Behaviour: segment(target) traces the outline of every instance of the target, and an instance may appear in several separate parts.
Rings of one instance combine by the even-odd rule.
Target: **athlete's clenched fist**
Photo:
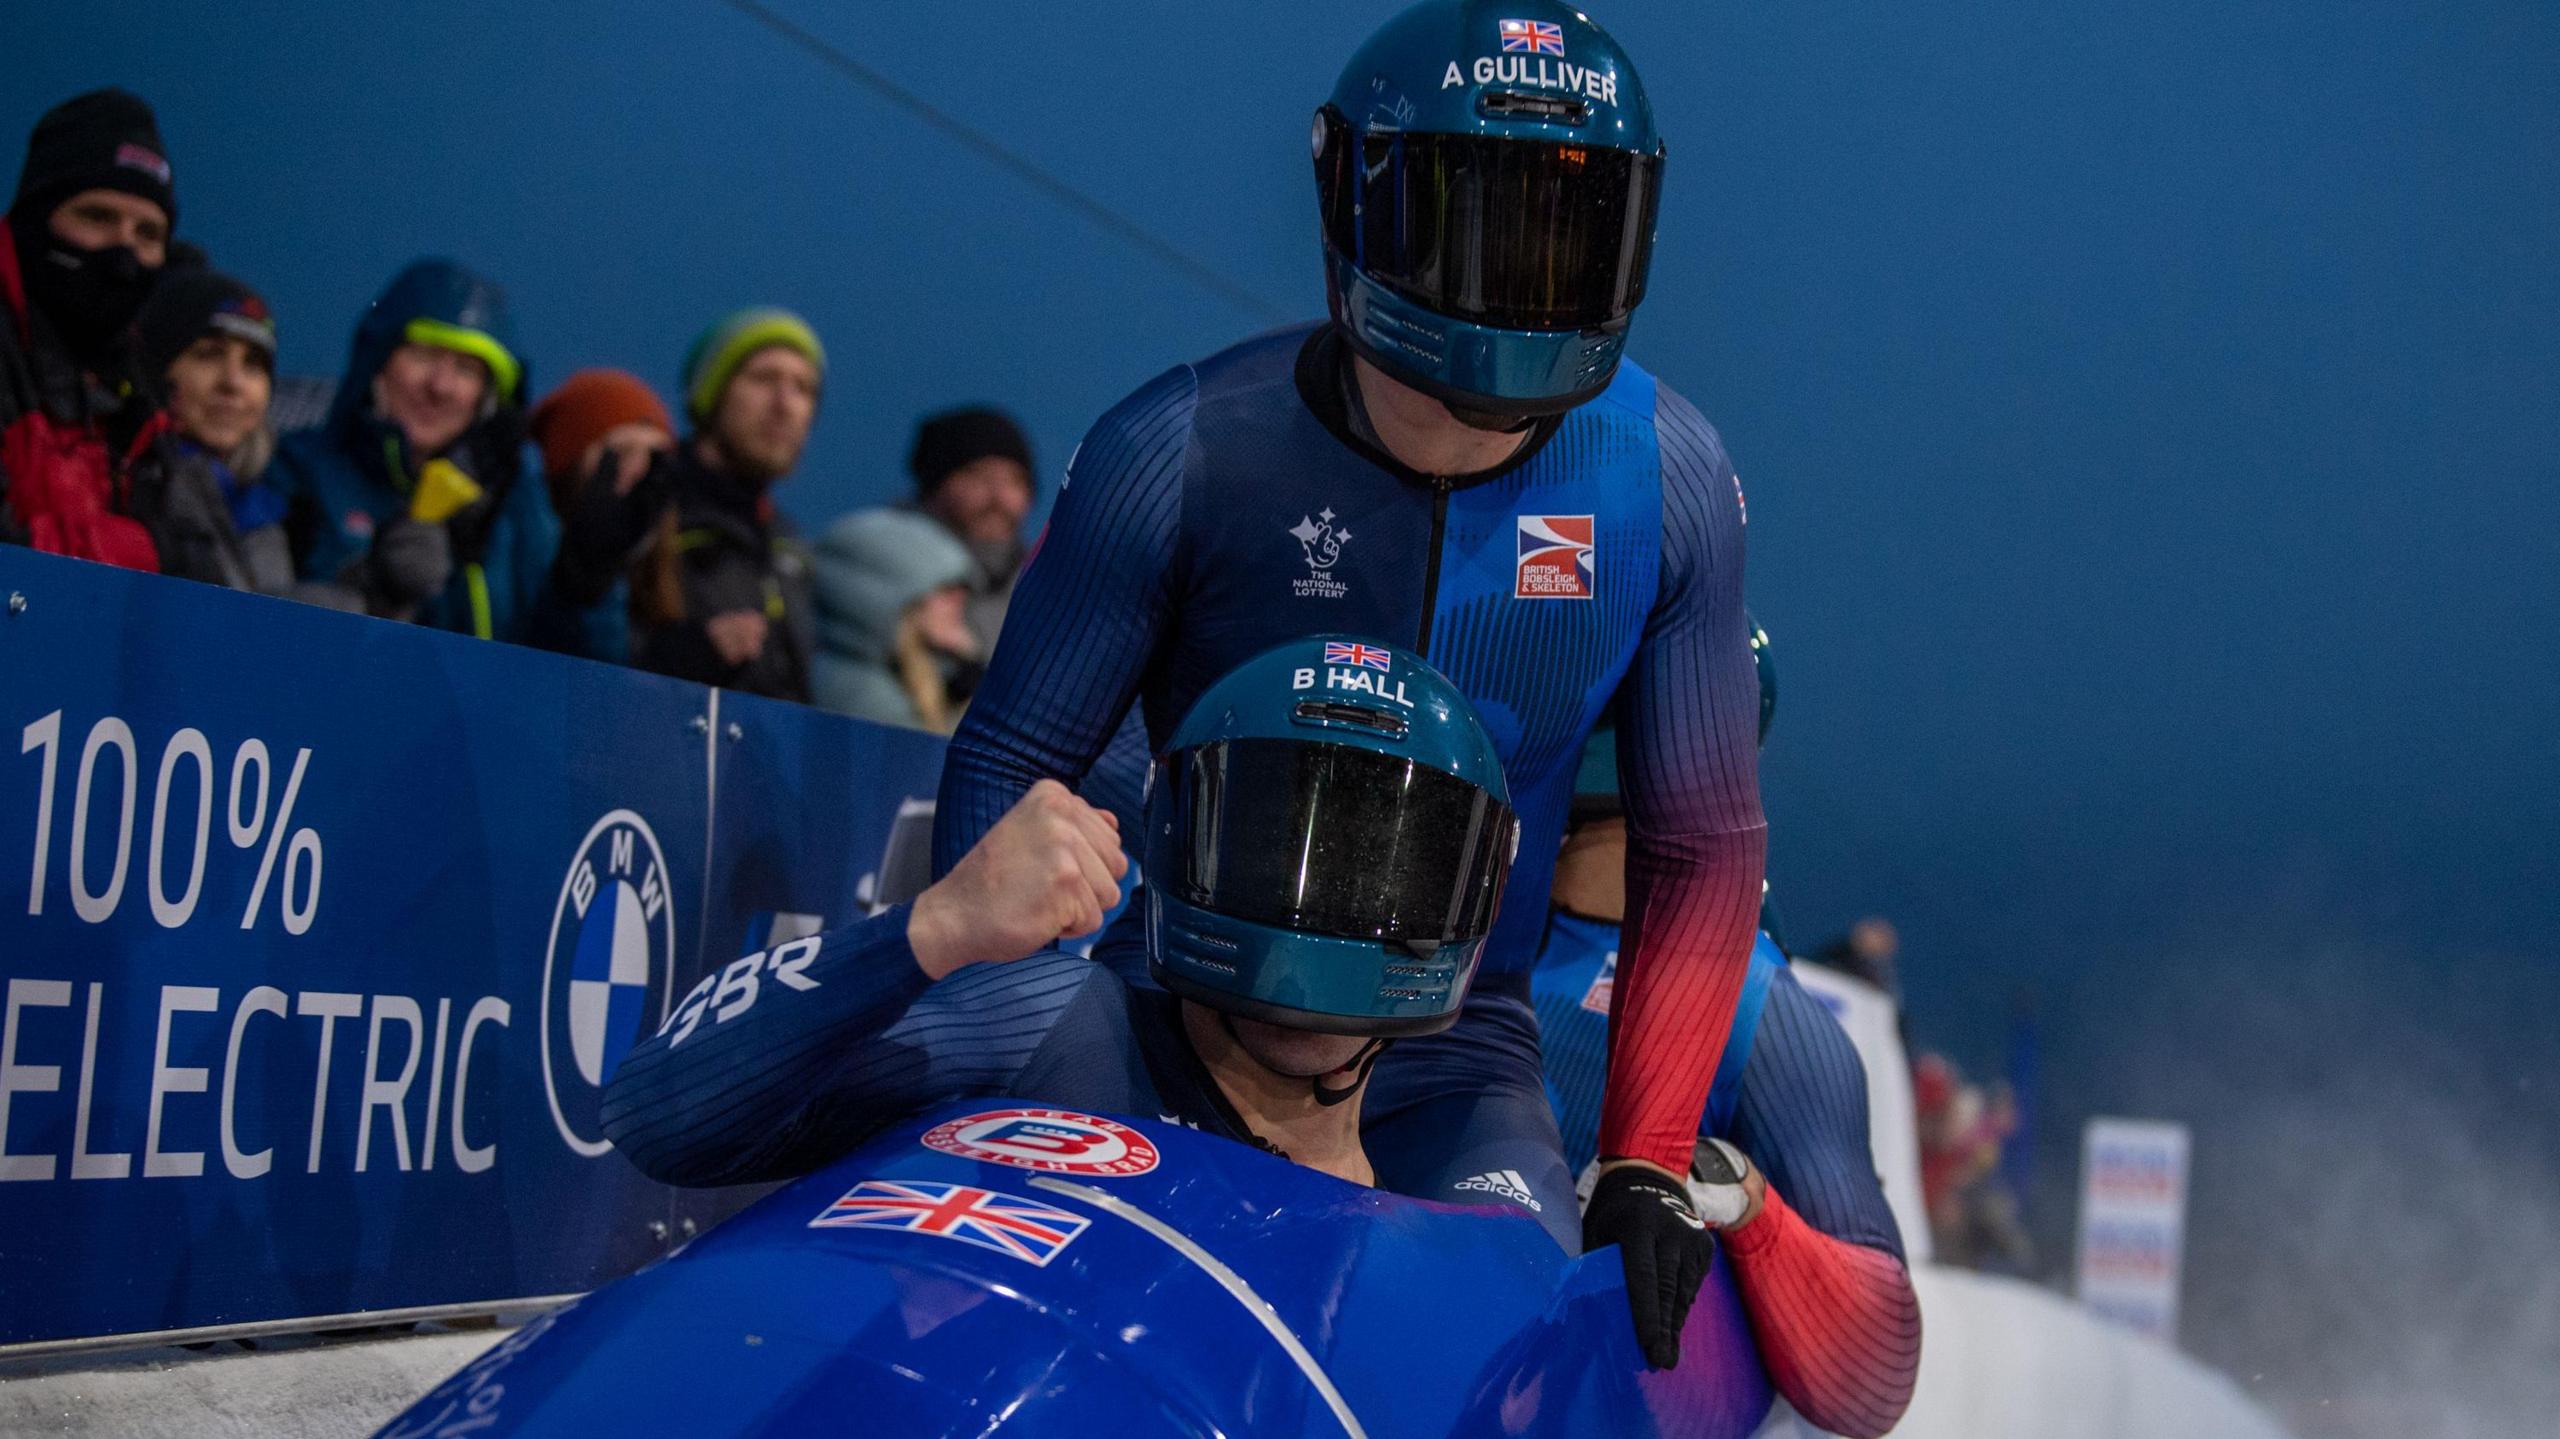
[[[1061,939],[1094,932],[1120,897],[1118,881],[1127,869],[1114,816],[1090,806],[1056,780],[1041,780],[946,874],[914,900],[907,936],[920,968],[937,980],[969,964],[1020,960]]]

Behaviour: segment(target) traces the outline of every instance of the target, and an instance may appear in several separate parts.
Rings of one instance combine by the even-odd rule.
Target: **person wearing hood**
[[[503,292],[492,282],[449,260],[426,259],[404,268],[370,306],[354,331],[349,360],[326,422],[282,441],[270,478],[286,498],[297,571],[304,579],[352,586],[373,614],[467,634],[612,657],[611,574],[560,563],[563,535],[542,488],[525,473],[524,365],[514,349]],[[645,529],[645,520],[616,509],[595,521],[611,530],[578,549],[627,551]]]
[[[137,384],[130,326],[168,255],[177,209],[171,169],[150,106],[131,93],[107,88],[75,97],[47,112],[35,126],[0,238],[0,422],[0,538],[56,553],[146,570],[160,567],[156,545],[132,504],[132,465],[165,427],[144,385]]]
[[[676,609],[634,629],[631,660],[643,669],[735,690],[804,702],[809,699],[814,623],[808,555],[772,498],[772,487],[795,470],[814,423],[826,361],[816,334],[801,317],[776,308],[740,310],[716,322],[692,343],[684,364],[683,397],[692,432],[667,460],[676,506]]]
[[[967,548],[972,560],[968,620],[982,653],[992,652],[1026,552],[1021,530],[1038,493],[1029,443],[1017,422],[1004,412],[989,407],[969,407],[937,413],[919,422],[908,462],[917,486],[915,508],[937,520]]]
[[[941,524],[917,512],[888,508],[856,513],[835,522],[818,541],[814,558],[819,648],[814,664],[814,701],[828,710],[883,723],[949,733],[957,723],[958,713],[945,676],[952,663],[974,660],[979,646],[964,617],[974,570],[971,554]]]

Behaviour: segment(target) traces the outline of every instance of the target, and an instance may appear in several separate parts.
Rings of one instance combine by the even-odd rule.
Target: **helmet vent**
[[[1604,333],[1589,338],[1573,361],[1577,383],[1587,384],[1594,382],[1615,365],[1617,335]]]
[[[1403,717],[1380,709],[1337,701],[1303,700],[1294,705],[1293,718],[1304,723],[1353,727],[1394,739],[1402,739],[1407,735],[1408,723]]]
[[[1477,107],[1480,114],[1489,119],[1526,119],[1557,122],[1578,127],[1587,123],[1590,113],[1588,105],[1579,99],[1512,92],[1486,92],[1479,97]]]
[[[1359,316],[1363,335],[1380,348],[1397,350],[1426,366],[1438,366],[1446,361],[1448,342],[1445,331],[1426,327],[1415,315],[1373,304],[1363,307]]]

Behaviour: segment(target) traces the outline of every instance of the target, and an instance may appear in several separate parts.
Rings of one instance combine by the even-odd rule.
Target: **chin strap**
[[[1503,434],[1522,433],[1536,423],[1539,417],[1535,415],[1507,415],[1475,410],[1444,401],[1444,406],[1452,417],[1468,428],[1484,432]]]
[[[1387,1038],[1375,1038],[1367,1043],[1348,1067],[1355,1071],[1353,1079],[1340,1089],[1326,1089],[1321,1076],[1311,1080],[1314,1097],[1319,1106],[1331,1107],[1341,1104],[1357,1094],[1366,1081],[1377,1060],[1394,1041]]]
[[[1315,1100],[1321,1106],[1332,1107],[1343,1103],[1357,1093],[1365,1083],[1376,1061],[1393,1043],[1392,1038],[1372,1038],[1345,1067],[1357,1070],[1352,1082],[1339,1089],[1326,1089],[1320,1075],[1310,1081]],[[1231,1014],[1218,1010],[1217,1017],[1219,1025],[1240,1053],[1252,1058],[1252,1052],[1237,1035]],[[1257,1137],[1256,1142],[1285,1158],[1286,1154]]]

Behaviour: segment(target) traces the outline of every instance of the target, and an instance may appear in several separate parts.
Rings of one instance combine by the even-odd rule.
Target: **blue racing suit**
[[[936,983],[920,969],[905,938],[911,906],[901,904],[844,927],[774,947],[707,975],[654,1034],[633,1047],[608,1084],[601,1115],[606,1134],[641,1170],[664,1182],[694,1186],[791,1178],[819,1167],[918,1109],[958,1098],[1008,1095],[1059,1106],[1157,1117],[1262,1148],[1192,1050],[1171,995],[1129,986],[1108,969],[1073,954],[1050,950],[1013,963],[973,965]]]
[[[1541,1041],[1546,1093],[1557,1117],[1566,1164],[1577,1175],[1597,1157],[1598,1122],[1607,1054],[1608,1013],[1618,970],[1620,926],[1557,909],[1553,911],[1531,987]],[[1789,961],[1765,931],[1755,943],[1751,964],[1701,1120],[1699,1134],[1729,1138],[1747,1069],[1754,1057],[1757,1029]],[[1854,1084],[1863,1104],[1864,1076],[1855,1069],[1821,1078],[1822,1085]],[[1783,1006],[1815,1003],[1788,978]]]
[[[1920,1318],[1899,1231],[1872,1162],[1865,1071],[1849,1038],[1823,1004],[1798,985],[1777,945],[1764,934],[1758,942],[1699,1134],[1730,1141],[1758,1167],[1766,1184],[1762,1214],[1749,1225],[1718,1237],[1736,1275],[1757,1345],[1780,1392],[1800,1413],[1828,1432],[1879,1434],[1898,1421],[1914,1384],[1920,1348]],[[1544,1041],[1548,1083],[1573,1165],[1593,1159],[1609,1004],[1618,962],[1619,926],[1554,910],[1533,986]]]
[[[1761,884],[1764,835],[1756,783],[1757,684],[1742,610],[1742,491],[1715,433],[1695,409],[1629,362],[1601,398],[1534,426],[1514,459],[1482,475],[1432,478],[1404,468],[1374,441],[1335,331],[1322,325],[1270,334],[1155,379],[1100,420],[1078,451],[1046,537],[1023,577],[990,669],[949,749],[937,817],[936,867],[946,870],[1039,778],[1081,781],[1134,703],[1156,748],[1201,690],[1246,658],[1290,638],[1338,632],[1410,644],[1472,699],[1501,752],[1522,831],[1517,862],[1462,1018],[1448,1034],[1401,1042],[1378,1064],[1364,1110],[1381,1182],[1403,1192],[1482,1202],[1484,1173],[1515,1172],[1558,1242],[1579,1249],[1578,1219],[1542,1081],[1528,985],[1578,759],[1594,724],[1614,705],[1630,829],[1628,959],[1619,982],[1603,1145],[1682,1171],[1745,971]],[[1135,908],[1095,952],[1127,975],[1140,971]]]

